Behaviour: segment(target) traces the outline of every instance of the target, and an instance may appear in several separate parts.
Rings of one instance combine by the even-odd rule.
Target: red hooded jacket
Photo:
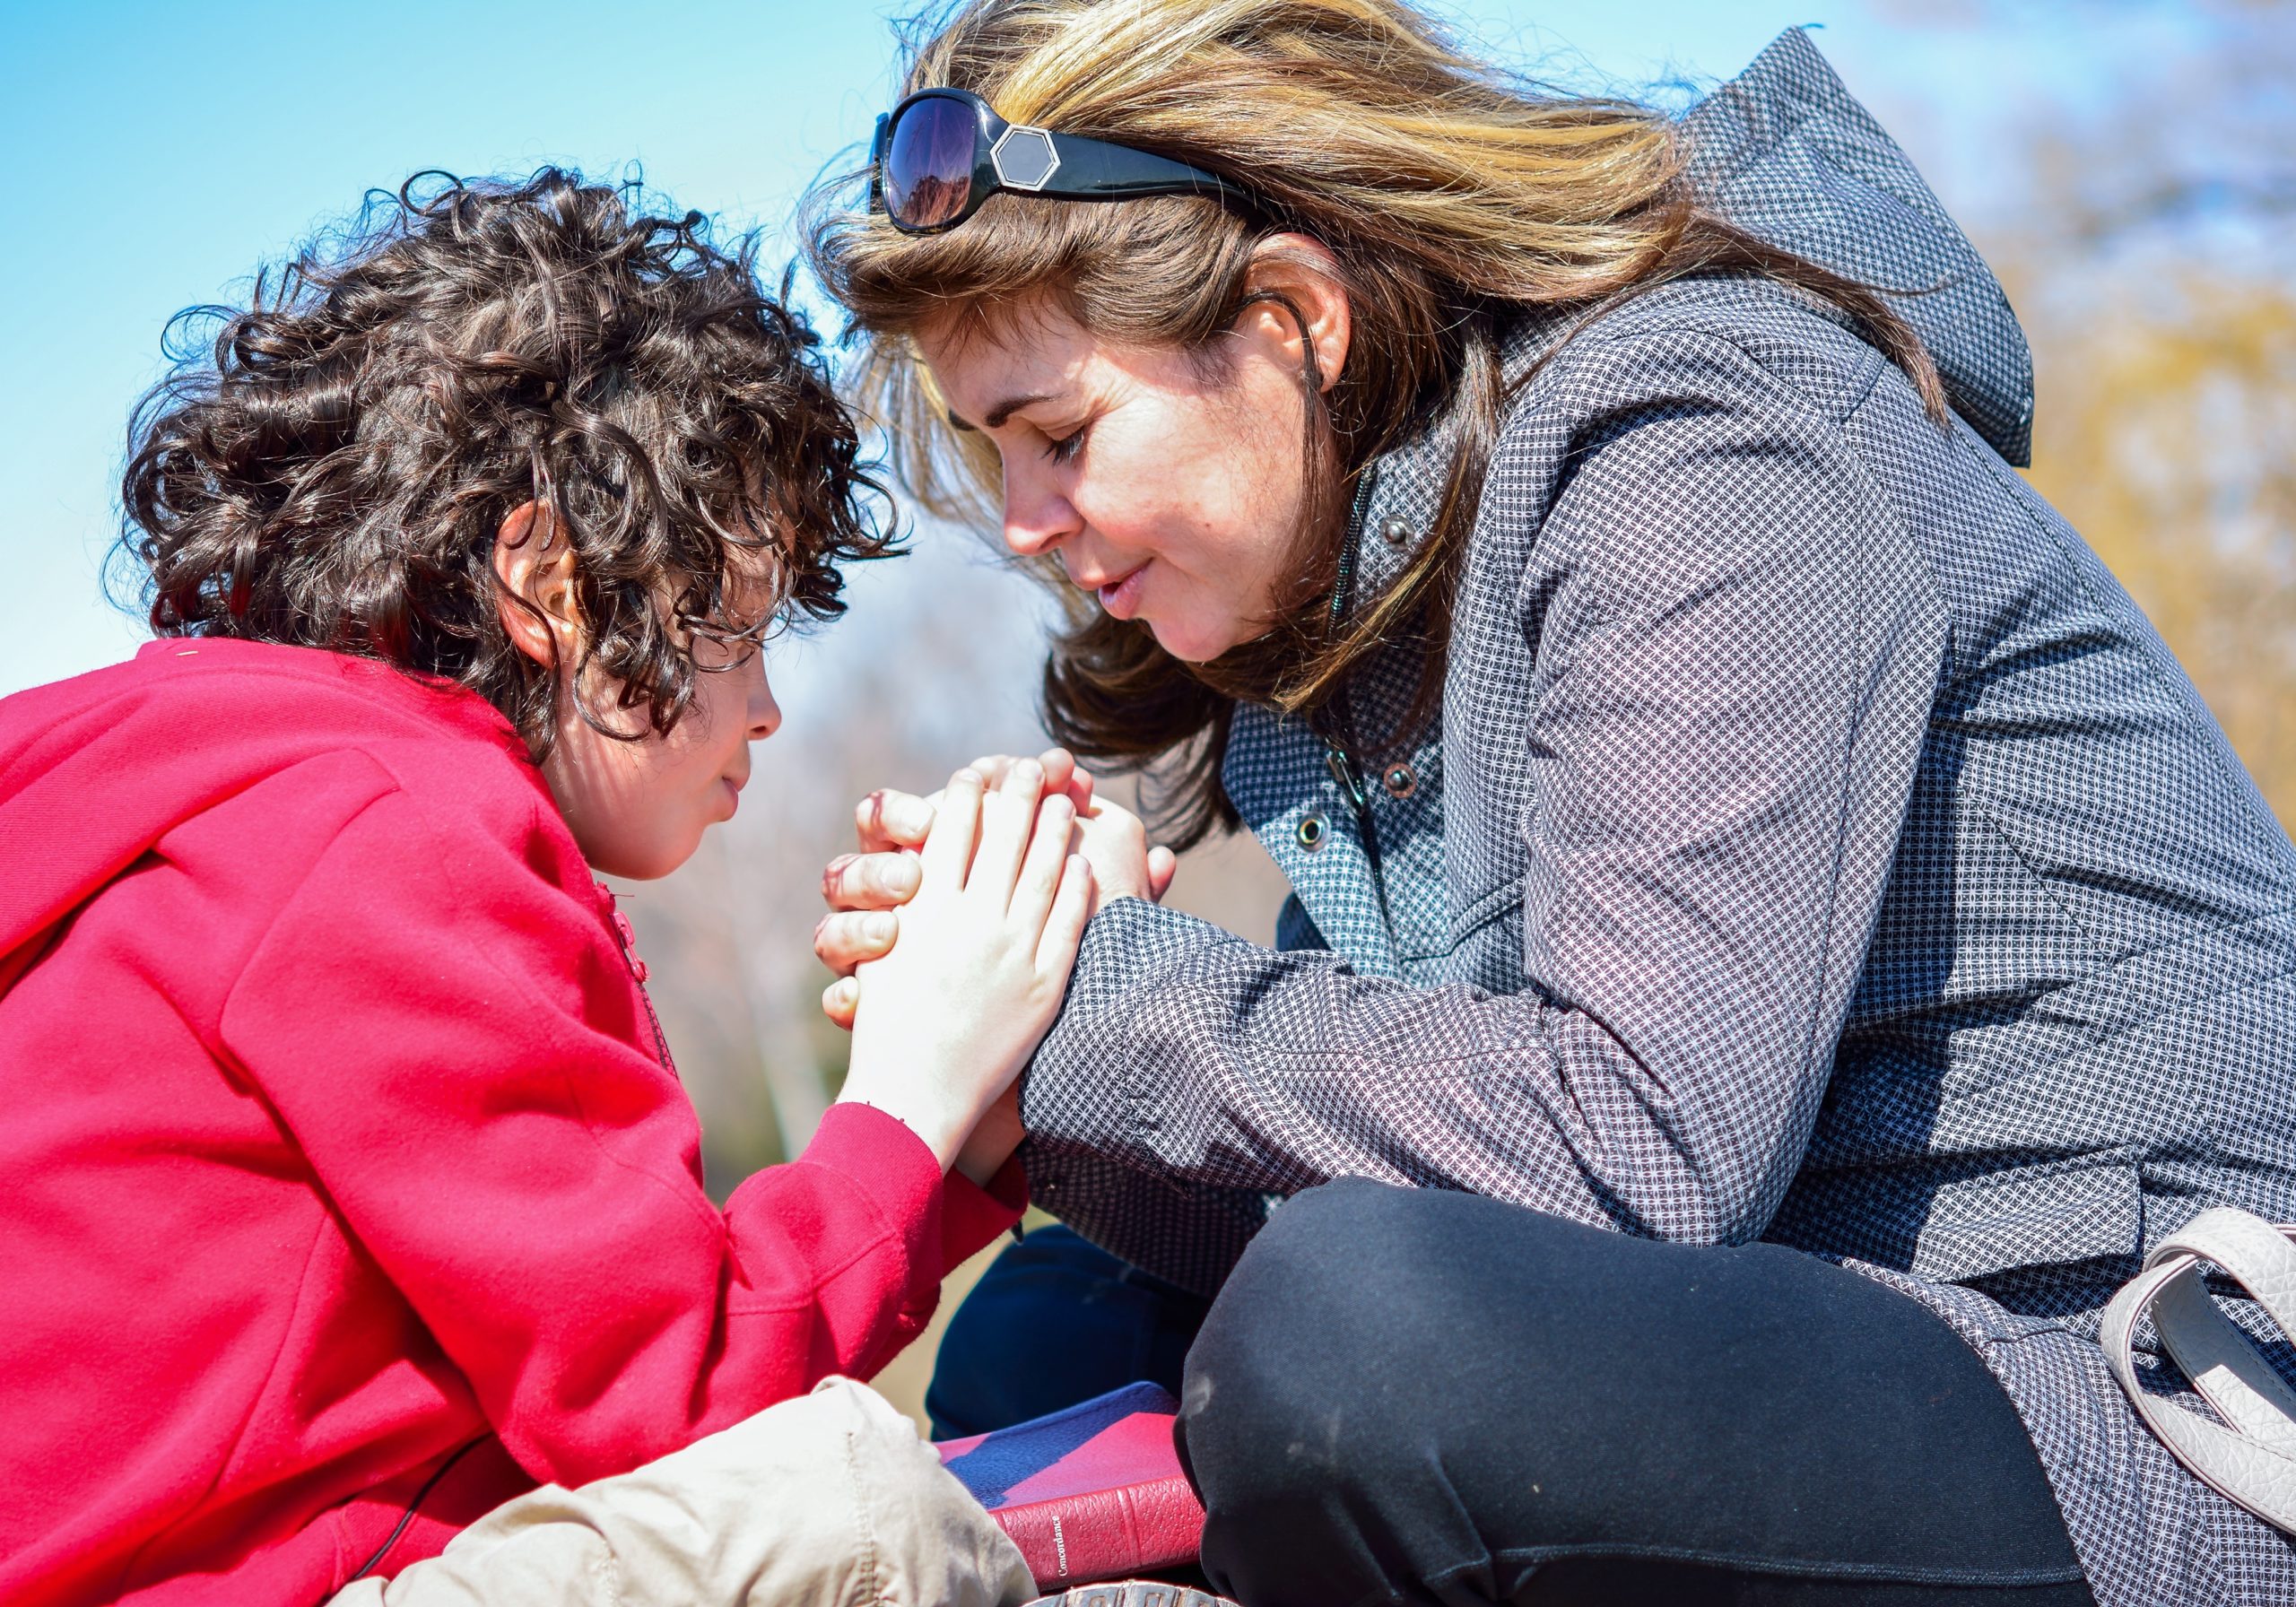
[[[802,1159],[745,1180],[721,1213],[702,1193],[696,1116],[669,1066],[604,894],[507,721],[479,698],[333,654],[224,640],[154,642],[130,663],[0,701],[0,1599],[22,1606],[110,1600],[312,1607],[385,1549],[380,1573],[437,1551],[458,1527],[535,1481],[581,1482],[654,1459],[837,1373],[872,1374],[922,1327],[944,1272],[1018,1218],[1017,1166],[986,1193],[949,1178],[909,1129],[866,1108],[836,1107]]]

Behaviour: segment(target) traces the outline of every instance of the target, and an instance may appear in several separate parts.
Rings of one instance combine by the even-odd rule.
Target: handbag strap
[[[2296,1396],[2209,1294],[2197,1270],[2203,1262],[2214,1264],[2258,1302],[2283,1331],[2296,1336],[2296,1231],[2234,1208],[2217,1208],[2202,1212],[2155,1247],[2137,1276],[2116,1294],[2103,1314],[2100,1338],[2108,1364],[2144,1423],[2191,1472],[2227,1498],[2283,1531],[2296,1534]],[[2134,1368],[2132,1332],[2149,1307],[2161,1345],[2224,1423],[2214,1422],[2145,1391]]]

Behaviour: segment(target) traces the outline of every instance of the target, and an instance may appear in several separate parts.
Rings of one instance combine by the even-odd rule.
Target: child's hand
[[[832,1021],[849,1029],[858,992],[851,980],[857,967],[890,952],[900,927],[888,915],[914,894],[917,856],[901,850],[922,842],[933,821],[935,801],[883,789],[865,798],[857,810],[857,853],[839,856],[824,870],[822,892],[831,912],[816,925],[815,953],[840,979],[823,991],[822,1009]],[[1065,750],[1053,749],[1039,759],[1047,795],[1068,795],[1081,816],[1074,847],[1090,861],[1095,876],[1093,912],[1115,898],[1130,896],[1161,902],[1178,867],[1175,855],[1163,846],[1144,848],[1145,829],[1132,812],[1092,796],[1092,779]],[[1028,761],[999,757],[973,761],[972,767],[995,786]]]
[[[899,913],[899,940],[889,955],[860,966],[851,1063],[840,1099],[874,1105],[909,1125],[948,1168],[990,1107],[1012,1082],[1057,1012],[1091,904],[1092,872],[1083,858],[1067,854],[1074,808],[1065,794],[1040,802],[1043,768],[1022,760],[998,791],[987,791],[978,773],[962,769],[950,781],[919,856],[918,892]]]
[[[914,855],[902,852],[921,846],[931,828],[938,795],[922,798],[897,789],[880,788],[863,799],[855,809],[857,851],[834,857],[824,869],[822,882],[822,899],[833,912],[891,909],[907,901],[916,890]],[[1055,746],[1039,756],[1046,796],[1066,792],[1080,814],[1091,807],[1095,777],[1078,768],[1071,752]],[[965,767],[978,773],[989,787],[1001,787],[1019,760],[1004,754],[977,758]],[[850,975],[854,964],[876,957],[883,950],[875,946],[835,967],[839,975]]]

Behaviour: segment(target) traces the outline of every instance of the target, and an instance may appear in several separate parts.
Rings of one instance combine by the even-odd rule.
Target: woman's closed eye
[[[1065,436],[1055,436],[1047,431],[1047,456],[1056,464],[1065,464],[1074,460],[1083,450],[1090,428],[1089,423],[1079,426]]]

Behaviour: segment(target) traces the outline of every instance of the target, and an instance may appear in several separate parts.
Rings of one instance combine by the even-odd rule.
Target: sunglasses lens
[[[961,217],[971,197],[977,126],[973,109],[962,102],[941,97],[929,97],[915,101],[901,112],[891,130],[881,172],[886,208],[895,221],[913,228],[930,228]]]

